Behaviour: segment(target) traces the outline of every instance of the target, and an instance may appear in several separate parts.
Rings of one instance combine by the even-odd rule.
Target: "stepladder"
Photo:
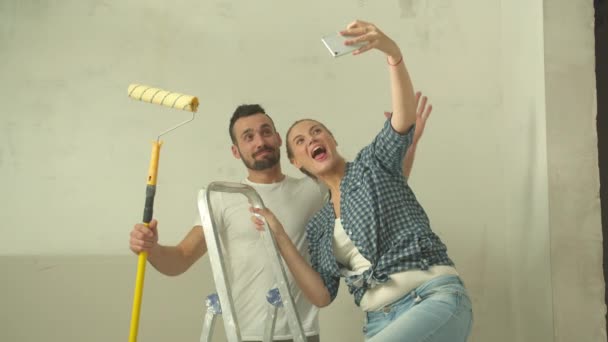
[[[216,291],[206,297],[206,310],[200,342],[210,342],[213,338],[215,325],[218,317],[223,319],[226,342],[238,342],[242,341],[235,305],[232,295],[231,288],[224,257],[226,251],[222,247],[220,234],[214,218],[211,198],[212,192],[238,193],[246,197],[252,207],[257,208],[264,208],[264,204],[261,198],[254,188],[246,184],[229,182],[212,182],[207,187],[200,190],[198,204],[199,214],[200,214]],[[260,296],[266,296],[267,304],[266,310],[267,314],[264,323],[263,341],[272,341],[276,321],[279,310],[283,311],[294,342],[306,342],[301,321],[295,305],[282,259],[278,251],[275,239],[265,220],[260,216],[264,223],[264,230],[260,233],[266,252],[270,264],[275,286],[269,289],[267,293],[261,293]]]

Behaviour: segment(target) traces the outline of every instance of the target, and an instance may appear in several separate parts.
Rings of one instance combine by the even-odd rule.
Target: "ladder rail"
[[[199,200],[198,204],[209,257],[217,294],[219,298],[222,309],[222,315],[224,322],[224,326],[227,342],[241,342],[242,340],[238,323],[234,310],[234,305],[229,282],[226,276],[226,269],[223,257],[219,243],[220,239],[217,231],[213,213],[210,201],[210,188],[206,188],[204,200]]]
[[[219,298],[216,292],[208,295],[205,301],[207,309],[205,314],[203,328],[201,333],[200,342],[210,342],[214,332],[215,324],[218,315],[221,315],[221,307],[219,303]]]
[[[241,338],[238,323],[234,311],[234,306],[229,285],[225,275],[225,266],[218,242],[220,240],[215,225],[210,197],[211,192],[239,193],[245,196],[254,208],[265,208],[262,199],[254,188],[248,185],[240,183],[216,181],[209,184],[205,192],[205,201],[199,201],[199,207],[205,235],[212,237],[213,241],[207,241],[207,246],[217,291],[221,304],[225,330],[228,342],[240,342]],[[279,290],[288,323],[294,342],[305,342],[306,340],[300,317],[295,307],[295,302],[289,288],[286,271],[273,234],[264,218],[258,215],[264,223],[264,229],[262,235],[265,247],[269,255],[276,282],[275,287]],[[209,214],[205,217],[205,212]]]

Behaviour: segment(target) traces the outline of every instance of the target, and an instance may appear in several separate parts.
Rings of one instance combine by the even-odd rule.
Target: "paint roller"
[[[197,97],[168,91],[140,84],[131,84],[128,88],[128,95],[132,98],[141,101],[152,103],[171,108],[185,110],[195,113],[199,104]]]
[[[128,88],[128,96],[133,99],[162,106],[191,112],[192,116],[190,119],[180,123],[159,134],[157,138],[153,143],[146,188],[146,194],[143,217],[143,222],[147,228],[153,216],[153,209],[156,186],[158,167],[160,148],[162,144],[159,137],[193,120],[199,104],[197,97],[168,91],[140,84],[131,84]],[[132,310],[129,340],[131,342],[137,341],[141,303],[143,291],[144,278],[147,259],[147,252],[140,252],[138,256],[138,263],[134,296]]]

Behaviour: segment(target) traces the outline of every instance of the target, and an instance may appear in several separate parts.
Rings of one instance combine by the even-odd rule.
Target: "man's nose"
[[[264,137],[259,133],[258,133],[254,135],[254,143],[256,147],[262,146],[265,145],[264,142]]]

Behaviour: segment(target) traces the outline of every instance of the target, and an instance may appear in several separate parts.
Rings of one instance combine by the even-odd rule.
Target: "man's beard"
[[[252,161],[247,160],[242,157],[241,159],[246,167],[249,169],[259,171],[265,170],[273,167],[280,162],[280,154],[276,153],[275,154],[275,150],[269,147],[264,147],[259,151],[255,153],[252,157]],[[267,151],[272,152],[261,160],[256,160],[255,157],[258,153],[264,152]],[[240,154],[240,148],[239,151]]]

